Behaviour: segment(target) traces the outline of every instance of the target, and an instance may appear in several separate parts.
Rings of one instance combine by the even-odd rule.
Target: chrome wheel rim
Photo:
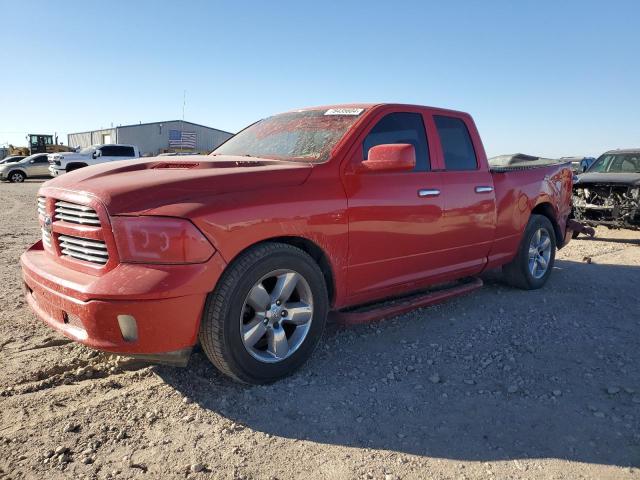
[[[551,240],[549,232],[544,228],[539,228],[534,234],[531,239],[529,249],[529,270],[531,274],[535,279],[539,279],[543,277],[549,268],[549,263],[551,255]]]
[[[302,275],[292,270],[282,269],[273,271],[264,276],[251,288],[244,301],[240,319],[240,333],[243,344],[248,353],[258,360],[265,363],[277,363],[289,358],[303,343],[309,331],[313,316],[313,298],[309,284]]]
[[[17,173],[13,173],[11,176],[11,180],[14,182],[18,183],[22,182],[23,178],[21,174]]]

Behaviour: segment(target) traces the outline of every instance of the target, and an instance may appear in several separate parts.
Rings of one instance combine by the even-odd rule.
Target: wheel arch
[[[284,243],[298,248],[309,254],[319,267],[323,275],[327,289],[329,304],[333,305],[336,293],[336,287],[334,270],[327,254],[317,243],[305,237],[293,236],[280,236],[273,237],[256,242],[247,246],[237,253],[234,258],[229,261],[229,265],[243,253],[249,249],[261,244],[270,243]]]
[[[7,175],[7,178],[9,178],[12,173],[19,172],[23,174],[25,179],[28,178],[28,174],[27,173],[24,169],[18,168],[12,168]]]
[[[556,244],[558,249],[562,248],[564,241],[564,237],[561,229],[557,221],[555,213],[551,203],[547,202],[541,202],[535,206],[531,212],[531,215],[535,214],[543,216],[547,218],[551,223],[553,227],[556,240]]]

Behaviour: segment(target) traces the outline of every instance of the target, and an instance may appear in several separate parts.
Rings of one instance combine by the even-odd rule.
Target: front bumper
[[[38,242],[22,255],[21,262],[27,302],[42,321],[73,340],[93,348],[109,352],[146,357],[160,362],[162,356],[174,357],[180,352],[188,351],[196,343],[203,308],[207,293],[213,289],[225,265],[217,252],[207,263],[187,265],[147,265],[121,264],[100,277],[73,270],[57,262],[55,257],[43,250],[42,243]],[[127,332],[122,330],[118,316],[134,317],[137,333],[135,339],[125,339]]]
[[[54,177],[61,175],[65,173],[66,173],[65,170],[60,167],[58,167],[54,165],[50,165],[48,169],[51,176]]]

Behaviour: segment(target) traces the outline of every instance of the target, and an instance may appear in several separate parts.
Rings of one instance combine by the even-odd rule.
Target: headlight
[[[121,261],[129,263],[184,264],[191,263],[202,263],[208,260],[215,252],[214,248],[204,235],[189,221],[185,219],[166,217],[140,216],[142,217],[112,217],[112,226],[115,239]]]

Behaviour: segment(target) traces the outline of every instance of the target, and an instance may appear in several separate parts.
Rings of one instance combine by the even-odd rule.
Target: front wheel
[[[8,177],[10,182],[13,183],[21,183],[25,181],[26,175],[22,172],[18,171],[14,171],[10,173]]]
[[[510,263],[503,266],[503,273],[506,280],[510,285],[527,290],[541,288],[546,282],[552,271],[555,259],[556,247],[556,240],[553,227],[549,219],[542,215],[532,214],[526,227],[516,256]]]
[[[235,379],[245,383],[259,384],[272,382],[292,373],[309,358],[319,341],[325,326],[328,308],[328,297],[324,276],[315,261],[305,252],[291,245],[279,243],[267,243],[253,247],[242,254],[227,268],[215,289],[207,298],[199,335],[200,342],[207,356],[219,370]]]

